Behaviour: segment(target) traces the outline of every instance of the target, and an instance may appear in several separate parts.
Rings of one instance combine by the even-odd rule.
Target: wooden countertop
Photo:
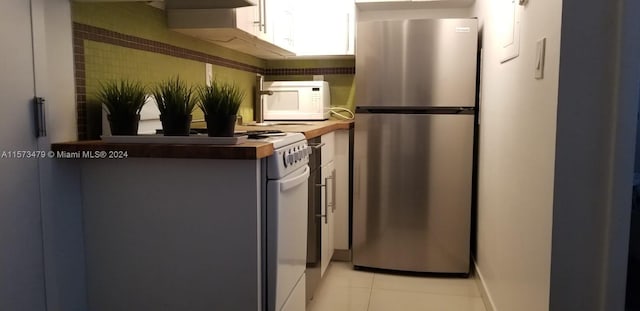
[[[283,121],[280,123],[292,123],[285,125],[279,124],[267,126],[255,126],[245,125],[236,127],[236,130],[240,131],[247,130],[245,131],[266,130],[270,129],[275,130],[280,130],[284,132],[296,132],[303,133],[307,139],[309,139],[317,137],[336,130],[349,129],[355,125],[353,121],[326,120],[328,121],[290,122]],[[278,121],[274,121],[276,124]]]
[[[238,145],[201,145],[179,144],[136,144],[108,143],[98,140],[91,141],[78,141],[62,143],[55,143],[51,145],[51,150],[55,152],[63,151],[68,152],[98,151],[115,152],[127,151],[127,157],[172,158],[229,159],[261,159],[269,156],[274,153],[273,143],[256,140],[250,140]],[[307,140],[336,130],[353,128],[354,121],[347,121],[327,120],[329,121],[301,122],[297,124],[262,126],[237,126],[235,131],[250,131],[272,129],[287,132],[299,132],[304,134]]]

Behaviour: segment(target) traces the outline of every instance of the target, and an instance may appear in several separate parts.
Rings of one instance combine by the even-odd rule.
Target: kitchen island
[[[96,311],[111,310],[265,310],[267,279],[265,275],[265,209],[267,162],[274,149],[271,143],[263,141],[251,141],[233,146],[165,144],[112,144],[99,141],[85,141],[51,145],[53,151],[127,151],[129,158],[116,160],[79,159],[63,161],[78,161],[81,169],[89,309]],[[298,125],[273,126],[268,128],[288,131],[293,127],[307,136],[319,135],[341,128],[354,126],[352,122],[324,121],[324,125],[304,126],[307,131],[301,131]]]

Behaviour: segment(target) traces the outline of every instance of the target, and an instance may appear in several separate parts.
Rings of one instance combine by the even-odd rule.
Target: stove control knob
[[[285,169],[288,165],[287,161],[287,157],[286,153],[283,152],[283,162]]]

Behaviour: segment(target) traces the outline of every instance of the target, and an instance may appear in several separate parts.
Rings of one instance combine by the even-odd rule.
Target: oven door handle
[[[285,179],[281,181],[280,187],[280,191],[283,192],[295,187],[301,184],[307,180],[310,174],[310,170],[308,166],[306,166],[302,174],[299,175],[289,179]]]

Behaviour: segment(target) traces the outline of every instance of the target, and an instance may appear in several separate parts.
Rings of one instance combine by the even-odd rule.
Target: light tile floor
[[[398,275],[374,272],[352,270],[351,263],[339,262],[331,262],[323,280],[317,290],[314,298],[307,306],[308,311],[420,311],[485,311],[482,299],[473,279],[451,278],[441,278]]]

